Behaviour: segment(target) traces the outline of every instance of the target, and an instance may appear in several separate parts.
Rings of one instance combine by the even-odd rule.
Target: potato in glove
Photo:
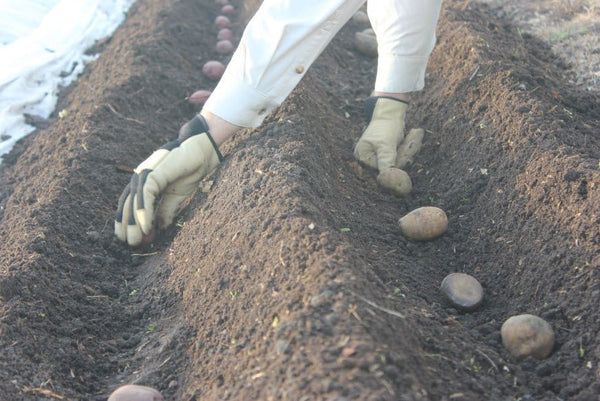
[[[175,216],[179,213],[182,202],[194,193],[203,177],[216,168],[222,158],[217,146],[210,135],[205,121],[199,114],[180,129],[179,138],[162,146],[136,168],[130,182],[125,189],[119,200],[115,218],[115,234],[122,241],[132,246],[139,246],[145,237],[151,233],[155,225],[161,230],[172,223]]]
[[[390,97],[379,96],[381,97],[371,97],[366,100],[365,107],[369,123],[356,145],[354,151],[355,158],[362,163],[370,167],[383,171],[394,166],[396,162],[397,149],[404,136],[405,123],[404,121],[408,102]]]

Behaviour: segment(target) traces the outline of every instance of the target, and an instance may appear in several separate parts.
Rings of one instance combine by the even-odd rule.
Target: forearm
[[[255,15],[248,24],[241,39],[240,43],[219,83],[204,106],[204,111],[209,112],[236,126],[257,127],[272,110],[280,105],[299,82],[313,62],[324,49],[339,30],[363,4],[365,0],[313,0],[293,1],[265,0]]]
[[[376,81],[374,87],[375,93],[407,93],[420,90],[424,87],[424,81],[427,62],[435,44],[435,30],[441,6],[441,0],[370,0],[367,5],[369,17],[378,42],[378,61]]]

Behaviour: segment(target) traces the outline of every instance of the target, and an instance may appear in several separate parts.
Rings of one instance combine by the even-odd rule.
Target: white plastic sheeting
[[[47,119],[55,108],[59,89],[74,81],[84,68],[95,56],[85,54],[86,49],[90,48],[97,40],[110,36],[125,18],[125,13],[135,0],[0,0],[0,157],[10,151],[17,141],[33,131],[35,127],[25,124],[25,113]]]

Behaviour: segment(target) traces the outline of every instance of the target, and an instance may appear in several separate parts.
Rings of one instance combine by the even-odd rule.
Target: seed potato
[[[188,97],[188,101],[193,104],[204,104],[212,92],[208,90],[198,90],[193,93]]]
[[[230,53],[234,50],[234,46],[230,40],[219,40],[216,45],[216,51],[221,54],[226,54]]]
[[[215,18],[215,26],[220,29],[227,28],[231,25],[231,22],[229,18],[225,16],[221,15],[220,15]]]
[[[230,15],[235,13],[235,9],[233,5],[227,4],[222,7],[221,12],[223,14]]]
[[[142,235],[142,240],[140,244],[141,247],[147,246],[154,242],[154,241],[156,237],[156,231],[153,227],[148,234],[146,234]]]
[[[477,279],[465,273],[451,273],[444,278],[441,284],[441,291],[452,306],[460,310],[467,312],[473,311],[479,307],[483,300],[483,288]]]
[[[507,348],[511,355],[517,359],[523,359],[529,357],[533,357],[537,359],[543,359],[550,355],[554,346],[555,338],[554,332],[550,324],[543,319],[537,316],[529,314],[522,314],[511,317],[504,322],[501,328],[501,336],[503,345]]]
[[[109,396],[108,401],[163,401],[164,399],[160,393],[160,392],[150,387],[138,385],[129,384],[120,387],[117,389]]]
[[[407,196],[412,190],[412,182],[408,174],[404,170],[393,168],[389,168],[380,172],[377,177],[377,181],[381,187],[382,187],[387,191],[397,196]]]
[[[212,60],[205,63],[203,67],[203,72],[209,79],[216,80],[220,79],[224,72],[225,67],[220,61]]]
[[[228,28],[223,28],[218,31],[217,38],[219,40],[232,40],[234,36],[232,31]]]
[[[377,57],[378,54],[377,49],[377,42],[376,37],[368,32],[356,32],[354,40],[354,44],[357,50],[361,53],[366,55],[370,57]]]
[[[363,11],[358,11],[352,16],[352,21],[359,25],[364,26],[368,26],[370,23],[370,21],[367,14]]]
[[[399,219],[400,228],[403,234],[407,237],[414,240],[423,241],[434,239],[445,233],[448,227],[448,219],[446,214],[442,209],[431,206],[417,208]]]

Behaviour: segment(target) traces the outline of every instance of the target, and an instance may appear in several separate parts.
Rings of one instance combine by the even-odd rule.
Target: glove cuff
[[[178,139],[179,143],[181,143],[192,136],[200,134],[205,133],[209,139],[218,157],[220,163],[224,158],[219,150],[217,145],[209,131],[208,125],[204,117],[199,114],[197,114],[193,119],[189,121],[180,128]]]
[[[373,114],[376,104],[379,99],[387,99],[397,101],[408,105],[409,103],[408,101],[399,99],[389,96],[371,96],[373,97],[368,97],[365,101],[364,105],[364,109],[367,123],[371,122]]]

